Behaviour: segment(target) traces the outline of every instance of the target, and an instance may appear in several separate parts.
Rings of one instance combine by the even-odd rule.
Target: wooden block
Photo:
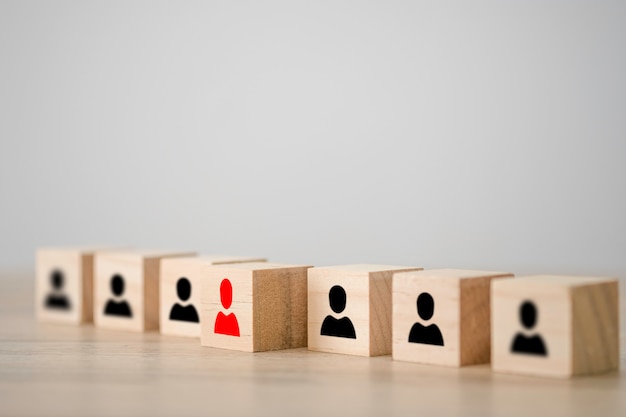
[[[391,353],[391,289],[393,272],[421,270],[415,267],[362,264],[311,268],[308,274],[308,350],[367,356],[387,355]]]
[[[253,352],[294,348],[306,346],[307,341],[306,334],[306,287],[308,266],[299,266],[270,263],[241,263],[211,266],[202,284],[201,309],[201,344],[204,346]]]
[[[393,274],[393,359],[405,361],[448,366],[461,366],[490,362],[490,283],[494,278],[513,277],[510,273],[487,271],[448,269],[441,269]]]
[[[614,279],[591,277],[553,276],[530,276],[507,280],[499,280],[492,284],[492,304],[493,340],[492,365],[493,371],[559,377],[598,373],[619,369],[618,282]]]
[[[74,247],[66,248],[42,248],[37,251],[36,258],[35,309],[37,318],[41,321],[69,323],[76,324],[89,323],[93,321],[93,278],[94,274],[93,261],[95,252],[105,248],[86,247],[80,248]]]
[[[265,262],[264,258],[258,258],[215,255],[208,255],[197,257],[167,258],[161,259],[160,284],[160,330],[162,334],[200,338],[200,302],[201,284],[207,277],[208,269],[213,265],[247,262]]]
[[[94,321],[97,326],[106,328],[137,331],[157,330],[159,326],[159,282],[160,260],[169,257],[193,256],[193,252],[155,251],[126,250],[95,254],[95,284]]]

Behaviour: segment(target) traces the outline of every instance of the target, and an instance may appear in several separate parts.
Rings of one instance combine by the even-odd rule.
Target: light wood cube
[[[509,273],[500,272],[450,269],[438,269],[393,274],[393,359],[398,360],[455,367],[490,362],[490,283],[493,279],[514,276]]]
[[[306,300],[307,266],[300,266],[271,263],[239,263],[211,266],[202,284],[201,309],[201,344],[204,346],[252,352],[286,349],[306,346],[307,341],[306,324],[307,305]]]
[[[159,288],[160,262],[162,258],[172,257],[193,256],[193,252],[157,251],[126,250],[98,253],[95,257],[95,284],[94,321],[96,326],[105,328],[136,331],[159,330]]]
[[[200,338],[200,305],[201,283],[207,278],[208,269],[214,265],[248,262],[265,262],[264,258],[259,258],[217,255],[206,255],[197,257],[165,258],[161,260],[160,283],[160,333],[170,335]]]
[[[366,356],[390,355],[392,346],[391,341],[391,290],[393,273],[403,271],[416,271],[422,269],[415,267],[360,264],[310,268],[308,275],[308,350]]]
[[[61,247],[59,248],[42,248],[37,251],[36,258],[35,309],[38,320],[49,322],[56,322],[76,324],[89,323],[93,321],[93,278],[94,274],[93,261],[95,252],[105,248],[85,247]]]
[[[492,288],[492,308],[493,336],[492,366],[494,371],[557,377],[567,377],[578,375],[599,373],[619,369],[619,328],[618,283],[615,279],[567,276],[530,276],[494,282]]]

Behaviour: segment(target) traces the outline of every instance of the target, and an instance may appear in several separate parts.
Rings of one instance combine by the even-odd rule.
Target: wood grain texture
[[[309,269],[308,292],[308,350],[364,356],[385,355],[391,353],[391,289],[393,272],[414,271],[422,269],[415,267],[380,265],[357,264],[326,267],[317,267]],[[338,320],[348,318],[354,327],[356,338],[350,338],[322,335],[320,330],[327,316]],[[346,296],[345,309],[338,313],[332,311],[329,302],[329,292],[336,284],[345,290]]]
[[[573,358],[572,371],[574,375],[599,373],[619,368],[619,311],[618,282],[616,280],[611,282],[602,282],[574,287],[571,291],[572,302],[573,338]]]
[[[492,285],[492,318],[493,322],[492,363],[494,371],[557,377],[566,377],[610,371],[618,368],[618,288],[616,280],[604,278],[557,276],[530,276],[509,280],[496,281]],[[546,355],[541,355],[513,352],[513,341],[519,335],[526,337],[540,337],[546,349]],[[520,310],[522,304],[529,301],[534,304],[537,312],[536,322],[529,328],[523,327]]]
[[[490,362],[490,284],[491,280],[513,276],[505,272],[452,269],[437,269],[394,274],[393,287],[393,358],[397,360],[456,367]],[[430,344],[408,342],[410,331],[416,323],[426,327],[437,326],[443,339],[443,346]],[[429,293],[434,302],[434,311],[432,317],[425,320],[419,316],[417,309],[417,300],[421,293]]]
[[[206,278],[202,283],[201,300],[201,346],[255,352],[285,349],[306,346],[306,298],[307,266],[259,262],[215,265],[208,268]],[[240,335],[220,334],[215,331],[215,324],[219,314],[235,315]],[[226,279],[232,284],[232,305],[227,308],[222,304],[220,290],[221,282]]]
[[[95,257],[94,302],[94,322],[98,327],[142,332],[158,330],[159,326],[159,282],[160,260],[167,257],[181,257],[195,255],[191,252],[171,251],[122,250],[124,251],[110,251],[97,253]],[[131,317],[122,317],[105,314],[106,304],[112,301],[127,303],[131,311]],[[124,290],[120,296],[116,296],[112,293],[111,282],[114,275],[120,275],[124,282]]]
[[[201,284],[206,278],[208,268],[213,265],[247,262],[264,262],[265,258],[222,255],[204,255],[196,257],[167,258],[161,259],[161,266],[159,283],[160,289],[160,332],[164,334],[200,338],[201,329],[199,323],[170,319],[171,313],[175,305],[192,306],[200,317],[201,305]],[[186,278],[191,286],[190,298],[182,302],[177,293],[177,283],[182,278]]]
[[[82,253],[81,259],[82,275],[82,318],[81,323],[93,323],[93,310],[94,288],[94,253]]]
[[[626,371],[569,379],[553,379],[492,372],[488,365],[454,368],[393,361],[390,356],[364,357],[313,352],[303,348],[250,354],[245,352],[201,347],[197,340],[151,333],[136,333],[97,328],[92,325],[74,326],[37,322],[33,314],[34,273],[30,271],[10,271],[0,270],[0,416],[15,417],[149,416],[153,417],[180,416],[190,417],[208,415],[231,416],[317,416],[330,414],[345,416],[414,416],[418,414],[478,417],[493,416],[523,417],[547,415],[554,417],[587,417],[591,415],[620,416],[626,414]],[[621,366],[626,365],[625,323],[621,321]],[[625,314],[626,285],[620,285],[621,317]]]
[[[506,277],[512,277],[512,274],[490,272],[488,276],[460,280],[460,320],[461,324],[460,331],[461,350],[460,355],[460,366],[489,363],[491,358],[491,313],[490,306],[491,280]]]

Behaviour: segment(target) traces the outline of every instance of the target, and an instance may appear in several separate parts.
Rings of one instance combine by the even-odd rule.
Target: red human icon
[[[220,311],[216,318],[214,329],[214,333],[239,337],[240,333],[237,319],[234,313],[227,314],[227,315]],[[226,278],[222,280],[220,287],[220,293],[221,303],[224,308],[227,309],[232,305],[232,286],[230,281]]]

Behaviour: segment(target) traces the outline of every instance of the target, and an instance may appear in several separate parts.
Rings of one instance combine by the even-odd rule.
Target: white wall
[[[31,266],[35,246],[101,242],[269,256],[274,261],[321,264],[367,262],[506,269],[517,272],[626,274],[626,4],[622,2],[416,2],[258,2],[39,2],[1,1],[0,14],[0,266]]]

